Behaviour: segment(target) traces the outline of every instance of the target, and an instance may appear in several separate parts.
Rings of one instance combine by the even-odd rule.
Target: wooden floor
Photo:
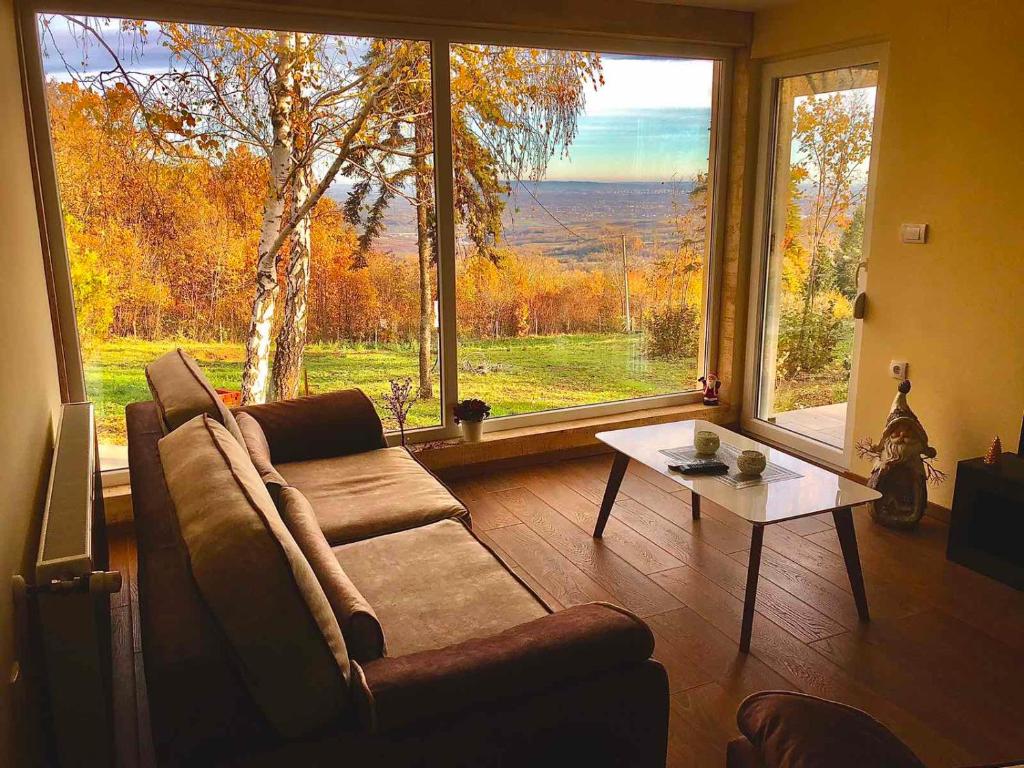
[[[453,488],[471,509],[475,530],[554,607],[602,599],[623,605],[646,619],[657,636],[656,654],[669,671],[671,694],[669,766],[723,766],[725,745],[736,734],[735,709],[745,695],[763,689],[791,689],[835,699],[867,710],[901,736],[931,768],[966,765],[1024,757],[1024,594],[945,561],[946,524],[927,516],[916,533],[899,533],[876,526],[862,509],[854,514],[873,622],[860,625],[830,516],[797,520],[767,528],[750,656],[737,652],[750,526],[704,500],[700,522],[691,521],[688,492],[647,468],[631,464],[602,542],[591,537],[611,458],[595,457],[521,469],[455,482]],[[141,671],[134,572],[134,546],[128,529],[111,536],[112,565],[132,573],[115,605],[116,712],[122,766],[152,765],[143,679],[135,693],[135,671]]]

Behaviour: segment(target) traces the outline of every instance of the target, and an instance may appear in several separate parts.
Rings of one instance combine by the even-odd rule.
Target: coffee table
[[[879,492],[833,472],[709,422],[696,420],[647,426],[599,433],[595,436],[615,450],[615,457],[593,535],[601,538],[630,460],[635,460],[671,479],[692,492],[692,516],[695,521],[700,519],[701,499],[705,498],[752,524],[751,542],[739,648],[744,654],[749,651],[764,531],[766,526],[808,516],[832,513],[860,620],[870,621],[851,507],[881,498]],[[745,487],[734,487],[716,476],[686,475],[667,469],[672,459],[659,452],[663,449],[692,448],[694,435],[699,429],[718,433],[722,444],[739,450],[754,449],[763,451],[769,463],[789,470],[799,476]]]

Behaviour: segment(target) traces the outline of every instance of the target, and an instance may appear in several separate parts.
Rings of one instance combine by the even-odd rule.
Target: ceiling
[[[796,0],[645,0],[643,1],[679,5],[684,5],[752,12],[790,4]]]

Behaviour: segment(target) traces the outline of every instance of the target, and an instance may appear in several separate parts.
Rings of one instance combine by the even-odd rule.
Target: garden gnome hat
[[[925,430],[907,402],[907,395],[911,389],[911,382],[903,379],[898,386],[898,392],[893,401],[890,412],[887,418],[881,441],[884,442],[897,426],[905,425],[909,427],[913,433],[920,441],[923,446],[928,446],[928,437]]]

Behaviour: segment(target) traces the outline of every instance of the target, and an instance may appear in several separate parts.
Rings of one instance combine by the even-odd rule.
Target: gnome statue
[[[925,512],[927,504],[927,482],[938,483],[945,479],[945,475],[931,464],[936,455],[936,450],[928,444],[927,433],[907,403],[907,396],[911,388],[910,380],[902,380],[899,386],[879,442],[875,444],[869,439],[862,440],[857,447],[860,457],[871,458],[875,461],[867,484],[881,493],[883,497],[872,503],[871,515],[875,521],[887,527],[902,529],[914,529]]]

